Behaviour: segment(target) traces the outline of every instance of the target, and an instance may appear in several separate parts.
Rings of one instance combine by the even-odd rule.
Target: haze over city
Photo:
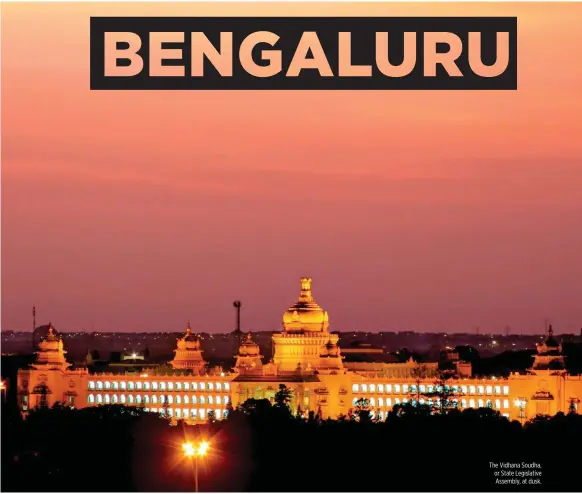
[[[582,4],[501,4],[447,5],[284,5],[285,15],[446,15],[518,15],[519,91],[431,92],[157,92],[89,91],[88,18],[92,15],[125,15],[128,6],[108,4],[7,4],[2,6],[2,329],[31,329],[33,303],[39,324],[50,321],[62,331],[182,331],[189,319],[196,331],[223,332],[234,330],[233,300],[242,299],[242,329],[269,330],[279,328],[282,311],[296,300],[300,276],[312,276],[315,300],[329,312],[332,330],[399,331],[501,332],[542,333],[548,318],[558,333],[578,333],[582,325],[582,193],[582,94],[582,49],[578,26]],[[244,15],[256,13],[256,5],[149,4],[131,5],[132,15]],[[282,7],[260,3],[261,15],[279,15]]]

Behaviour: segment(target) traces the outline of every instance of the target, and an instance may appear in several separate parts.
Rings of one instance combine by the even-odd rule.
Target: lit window
[[[391,398],[386,398],[386,406],[389,407],[392,405]]]
[[[149,395],[145,395],[144,398],[144,402],[145,404],[149,404],[150,400],[150,399]]]
[[[474,399],[470,399],[469,402],[469,407],[474,408],[475,406],[475,401]]]
[[[138,394],[135,399],[135,400],[137,404],[141,404],[142,400],[142,399],[141,395]]]
[[[219,383],[216,383],[216,388],[219,392],[222,388],[222,385],[219,381]]]
[[[120,403],[123,404],[126,402],[126,399],[125,395],[121,394],[123,395],[120,395]]]
[[[394,386],[394,392],[396,393],[400,393],[400,386],[401,385],[397,384],[395,385]]]
[[[392,386],[391,384],[387,384],[386,387],[386,393],[391,393],[392,391]]]
[[[383,407],[384,406],[384,402],[383,398],[379,397],[381,398],[378,398],[378,405],[379,407]]]
[[[149,391],[150,389],[150,383],[148,382],[144,382],[144,390]]]
[[[175,403],[177,404],[181,404],[181,398],[179,395],[175,397]]]
[[[509,418],[510,415],[508,413],[504,413],[503,416],[504,417]]]
[[[168,395],[167,398],[167,403],[169,404],[173,404],[173,397],[172,395]]]
[[[199,409],[199,415],[200,419],[202,419],[206,418],[205,409]]]
[[[88,403],[93,403],[95,402],[95,398],[93,394],[89,394],[88,399]]]
[[[504,395],[508,395],[509,393],[509,386],[503,386],[503,393]]]
[[[501,401],[498,399],[496,399],[495,402],[495,407],[496,409],[500,409],[501,407]]]
[[[103,402],[103,399],[101,394],[97,394],[97,403],[100,404]]]
[[[105,394],[104,396],[104,400],[105,404],[109,404],[110,402],[110,398],[109,394]]]
[[[216,409],[215,412],[215,417],[216,419],[220,419],[221,417],[221,411],[220,409]]]
[[[144,408],[144,410],[146,413],[149,412],[149,408]]]
[[[166,389],[166,384],[165,382],[161,382],[159,385],[159,389],[162,391],[165,391]]]
[[[375,400],[374,398],[370,398],[370,406],[373,406],[371,407],[375,406]]]
[[[118,390],[119,388],[119,383],[116,381],[112,383],[112,386],[113,390]]]
[[[152,403],[153,404],[157,404],[158,400],[156,395],[152,395],[151,399]]]
[[[176,409],[175,412],[175,416],[178,418],[182,417],[181,416],[181,411],[180,409]]]
[[[487,395],[491,395],[492,393],[492,386],[487,386],[486,389],[486,393]]]
[[[353,399],[353,406],[357,406],[358,404],[358,400],[360,400],[356,397],[354,398]]]
[[[424,385],[420,385],[419,388],[420,392],[422,393],[426,392],[426,386]]]
[[[158,389],[158,383],[156,382],[152,382],[152,389],[153,391],[157,391]]]
[[[224,386],[225,390],[229,391],[228,390],[230,389],[230,385],[229,383],[225,383]]]
[[[372,419],[375,417],[375,412],[373,411],[372,410],[369,414]]]
[[[481,408],[484,406],[484,403],[482,399],[479,399],[478,402],[478,407]]]
[[[126,383],[127,382],[123,381],[121,382],[120,383],[120,389],[122,390],[126,390]]]
[[[184,385],[184,390],[188,391],[190,387],[190,386],[188,382],[185,382]]]
[[[466,385],[462,385],[461,387],[461,391],[463,394],[467,394],[467,387]]]
[[[195,409],[191,409],[190,411],[190,415],[192,418],[196,418],[197,416],[197,410]]]
[[[352,387],[352,392],[356,393],[359,392],[359,385],[357,384],[353,384]]]
[[[129,395],[128,398],[128,404],[132,404],[134,403],[134,399],[133,395]]]
[[[224,401],[223,401],[226,406],[230,401],[230,397],[226,396],[224,397]]]
[[[458,385],[453,385],[453,393],[457,394],[458,392]]]
[[[200,396],[200,404],[205,404],[205,400],[204,396]]]
[[[378,393],[384,393],[384,386],[383,384],[379,384],[378,387]]]
[[[509,409],[509,400],[505,399],[503,401],[503,408],[507,409],[508,407]]]
[[[172,417],[173,415],[173,409],[169,409],[167,410],[168,414],[168,417]]]
[[[487,400],[486,403],[486,407],[488,408],[492,408],[492,404],[491,400]]]
[[[500,395],[501,393],[501,387],[499,386],[495,386],[495,393],[496,395]]]
[[[183,399],[183,403],[185,404],[189,404],[189,399],[188,395],[184,395]]]
[[[172,382],[168,382],[167,385],[167,389],[170,391],[172,391],[174,387]]]
[[[193,390],[197,390],[198,388],[198,384],[194,382],[193,384],[192,382],[192,388]]]
[[[436,391],[439,393],[441,393],[443,389],[441,385],[437,385],[436,387]]]
[[[385,419],[384,418],[385,415],[383,411],[382,410],[379,414],[379,417],[381,421]]]
[[[433,400],[434,399],[430,398],[428,400],[428,406],[432,407],[433,405]]]
[[[370,384],[369,389],[371,393],[375,393],[376,387],[374,384]]]
[[[98,390],[102,390],[103,388],[103,383],[99,381],[97,383],[97,388]]]
[[[424,398],[420,398],[419,400],[419,404],[422,405],[426,404],[425,403],[425,399]]]
[[[112,394],[112,402],[113,404],[117,404],[118,402],[118,397],[115,393],[113,396]]]
[[[454,408],[457,408],[458,406],[458,401],[455,399],[453,399],[452,402]]]
[[[470,385],[469,388],[469,393],[471,394],[475,394],[475,387],[474,385]]]
[[[132,391],[133,389],[134,391],[134,382],[132,381],[131,380],[128,384],[128,390]]]
[[[467,403],[466,399],[461,399],[461,406],[462,408],[466,408],[467,407]]]
[[[402,401],[403,404],[407,404],[408,403],[408,399],[406,398],[405,397]]]
[[[136,388],[137,390],[141,390],[142,388],[142,382],[140,381],[139,380],[136,384]]]
[[[411,384],[410,389],[412,393],[417,393],[418,389],[416,385],[412,385]]]
[[[362,392],[366,393],[368,390],[368,388],[367,384],[362,384],[361,386]]]
[[[176,384],[175,382],[175,387],[176,391],[180,391],[182,390],[182,386],[181,383],[177,382]]]
[[[158,409],[156,408],[151,408],[151,412],[153,413],[157,413],[158,411]]]
[[[94,390],[95,388],[95,383],[94,381],[90,381],[89,384],[89,389]]]
[[[480,385],[476,388],[478,388],[478,394],[480,395],[484,394],[484,387],[481,385]]]
[[[166,398],[165,395],[161,395],[160,398],[160,400],[159,400],[161,404],[164,404],[166,402]]]
[[[213,404],[213,398],[212,396],[208,396],[208,404]]]
[[[428,385],[427,387],[428,393],[433,393],[434,389],[434,386],[432,385]]]
[[[215,398],[215,402],[217,405],[221,404],[221,398],[220,396],[216,396]]]
[[[403,393],[408,393],[409,389],[409,386],[406,384],[404,384],[402,388],[403,389]]]
[[[197,402],[197,398],[194,394],[194,396],[192,396],[192,404],[196,404]]]
[[[441,400],[439,399],[437,399],[435,405],[438,407],[442,406],[441,405]]]
[[[206,384],[203,382],[200,383],[200,388],[201,390],[205,390],[206,388]]]
[[[212,383],[208,383],[208,388],[209,390],[213,390],[214,388],[214,384]]]
[[[399,398],[395,398],[394,400],[394,404],[396,405],[400,404],[400,400]]]

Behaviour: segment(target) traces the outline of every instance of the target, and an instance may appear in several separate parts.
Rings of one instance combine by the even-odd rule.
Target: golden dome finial
[[[313,301],[313,298],[311,288],[312,278],[308,277],[301,277],[301,290],[299,300],[302,301],[309,302]]]
[[[192,329],[191,326],[190,321],[188,321],[186,331],[187,334],[190,334]]]

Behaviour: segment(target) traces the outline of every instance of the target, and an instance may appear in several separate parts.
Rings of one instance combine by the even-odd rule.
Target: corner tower
[[[312,278],[302,277],[301,281],[299,299],[284,313],[282,322],[283,332],[273,334],[274,352],[273,361],[280,373],[310,373],[318,369],[320,362],[320,356],[325,346],[329,343],[336,345],[339,339],[338,335],[329,333],[329,317],[327,312],[315,302],[312,292]]]

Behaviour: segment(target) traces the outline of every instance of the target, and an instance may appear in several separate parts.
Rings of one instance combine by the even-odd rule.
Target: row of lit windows
[[[397,394],[410,392],[414,393],[418,392],[423,393],[427,392],[430,393],[435,391],[441,392],[443,388],[439,385],[428,385],[420,384],[417,388],[417,385],[399,384],[377,384],[353,384],[352,388],[352,392],[356,393],[360,392],[365,393],[393,393]],[[505,386],[461,385],[462,386],[454,385],[445,385],[444,387],[446,392],[460,393],[474,395],[502,395],[509,395],[509,386]]]
[[[378,414],[378,416],[381,421],[385,419],[387,415],[387,412],[381,411]],[[371,410],[370,415],[372,418],[376,418],[376,414],[373,410],[372,412]],[[509,418],[510,415],[508,413],[504,413],[503,416],[504,417]]]
[[[171,409],[145,408],[144,411],[154,413],[160,413],[162,416],[167,413],[167,416],[176,418],[206,420],[209,413],[213,410],[199,409]],[[226,418],[229,412],[225,410],[215,409],[214,414],[216,419]]]
[[[493,400],[471,399],[460,399],[460,408],[481,408],[485,407],[499,409],[503,408],[508,410],[509,406],[509,400],[504,398],[503,402],[499,399]],[[364,398],[370,407],[392,407],[392,398]],[[435,405],[440,407],[440,399],[436,399],[434,402],[432,398],[427,399],[421,398],[417,401],[421,405],[426,404],[430,406]],[[406,404],[410,401],[406,398],[394,398],[394,405],[402,404]],[[454,407],[459,406],[459,401],[455,399],[451,400]],[[358,402],[361,398],[353,398],[353,405],[357,406]],[[416,405],[416,400],[410,400],[412,405]]]
[[[135,395],[128,395],[127,397],[123,394],[119,395],[115,394],[111,395],[107,394],[103,395],[99,394],[88,394],[88,403],[107,404],[158,404],[191,404],[223,404],[225,405],[229,403],[229,397],[227,396],[192,396],[184,395],[183,397],[170,395],[166,396],[162,395],[159,398],[155,395]]]
[[[159,382],[139,381],[135,382],[131,381],[127,382],[123,381],[89,381],[89,390],[127,390],[131,391],[135,390],[156,391],[191,391],[204,390],[229,391],[230,387],[228,382],[223,383],[219,382],[215,383],[211,382],[206,383],[204,382]]]

